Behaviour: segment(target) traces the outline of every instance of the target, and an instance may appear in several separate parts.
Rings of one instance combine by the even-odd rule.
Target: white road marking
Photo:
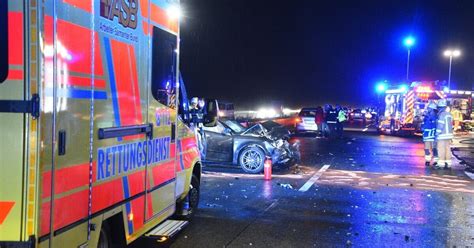
[[[466,172],[465,170],[465,174],[473,180],[474,180],[474,173]]]
[[[312,176],[299,190],[301,192],[305,192],[311,188],[311,187],[322,175],[330,166],[331,165],[324,165],[321,169]]]
[[[226,178],[230,177],[234,178],[253,179],[261,179],[263,178],[263,174],[250,174],[234,173],[214,172],[204,172],[201,177],[214,178]],[[302,179],[306,177],[303,175],[292,175],[294,174],[287,175],[289,174],[283,175],[278,175],[274,174],[273,173],[272,178],[294,179]]]
[[[265,212],[266,212],[271,209],[275,207],[277,204],[279,200],[276,200],[272,202],[272,204],[267,207],[264,211]]]

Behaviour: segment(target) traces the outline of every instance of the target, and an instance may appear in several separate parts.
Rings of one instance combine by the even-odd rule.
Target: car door
[[[204,127],[204,131],[206,146],[206,151],[205,160],[209,162],[228,162],[232,161],[233,149],[233,138],[232,134],[229,129],[224,126],[218,122],[215,127]]]

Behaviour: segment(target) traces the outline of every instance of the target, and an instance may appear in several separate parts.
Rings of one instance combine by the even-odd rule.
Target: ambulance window
[[[6,1],[2,0],[1,2],[0,0],[0,83],[2,83],[7,78],[8,70],[8,1]]]
[[[176,92],[175,93],[176,63],[176,36],[161,29],[156,27],[153,28],[152,53],[152,93],[154,98],[161,103],[174,109],[176,100],[175,98]]]

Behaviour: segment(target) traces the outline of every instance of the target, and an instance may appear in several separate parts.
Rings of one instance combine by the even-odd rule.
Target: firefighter
[[[451,169],[451,152],[450,147],[452,142],[453,136],[453,127],[452,123],[453,121],[453,117],[449,111],[449,108],[445,99],[443,99],[438,102],[438,108],[439,112],[438,117],[436,129],[436,135],[437,147],[439,158],[437,168],[439,169],[444,166],[444,169]]]
[[[453,117],[454,123],[454,128],[453,126],[454,131],[460,131],[461,129],[461,124],[463,120],[463,116],[461,111],[459,109],[455,108],[454,107],[451,111],[451,113]]]
[[[200,150],[201,156],[205,157],[206,153],[206,146],[207,144],[204,133],[202,129],[204,120],[204,109],[205,103],[203,99],[198,99],[197,97],[193,97],[190,102],[191,125],[191,129],[195,132],[195,135],[197,139],[198,149]]]
[[[197,126],[202,126],[199,124],[202,124],[203,120],[203,112],[199,105],[199,100],[197,97],[193,97],[191,100],[190,105],[190,111],[192,123]]]
[[[433,161],[433,166],[437,166],[438,156],[435,137],[436,138],[437,114],[437,105],[434,103],[430,103],[428,106],[426,114],[425,114],[421,128],[422,128],[423,136],[424,147],[425,157],[425,165],[430,167],[430,162]]]

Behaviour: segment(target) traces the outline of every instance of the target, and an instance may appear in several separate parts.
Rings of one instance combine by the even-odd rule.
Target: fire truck
[[[379,125],[379,130],[384,133],[389,133],[393,134],[398,133],[413,134],[420,133],[424,113],[429,103],[432,102],[436,103],[439,99],[447,99],[448,105],[461,111],[465,118],[470,118],[473,110],[472,99],[474,95],[473,91],[468,91],[450,90],[440,86],[435,82],[412,82],[411,85],[402,85],[385,90],[385,108],[383,114],[383,118]]]
[[[106,247],[129,244],[141,236],[165,240],[181,229],[197,208],[201,175],[200,156],[192,126],[184,120],[178,104],[186,104],[179,78],[179,19],[170,11],[180,5],[178,1],[162,0],[1,0],[0,6],[0,247]],[[215,102],[207,110],[208,120],[216,118],[218,109]]]

